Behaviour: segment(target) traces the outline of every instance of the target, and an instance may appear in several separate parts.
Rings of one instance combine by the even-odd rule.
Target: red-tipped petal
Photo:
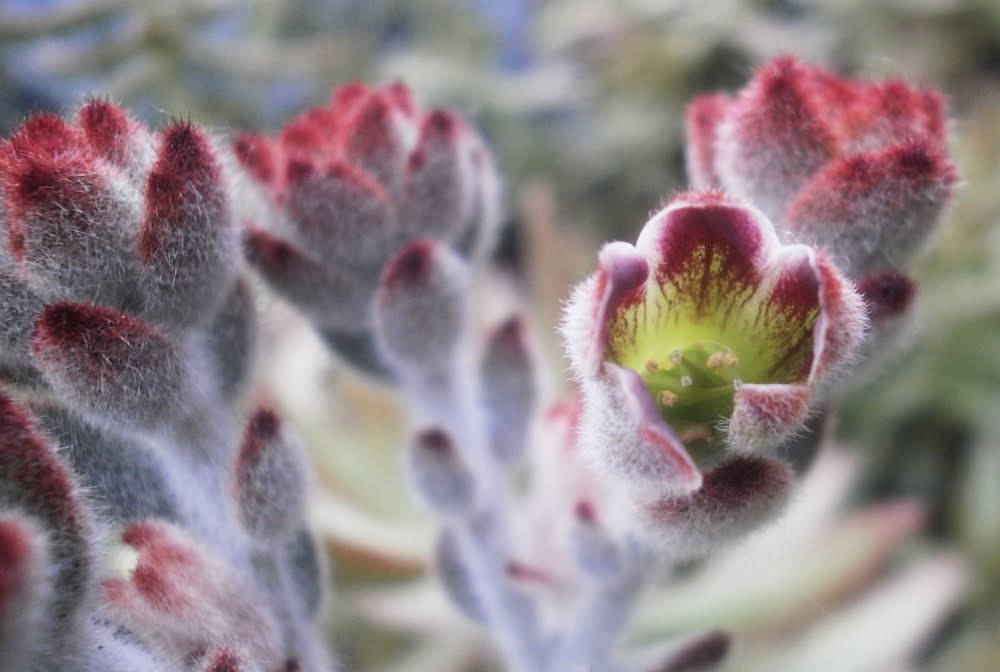
[[[52,560],[55,567],[53,581],[55,593],[51,607],[51,618],[64,619],[74,612],[89,589],[91,574],[90,521],[81,501],[81,495],[69,469],[52,446],[39,434],[34,420],[8,397],[0,393],[0,483],[5,483],[0,498],[0,505],[14,507],[38,519],[59,543],[57,554]]]
[[[528,346],[524,325],[521,319],[515,317],[508,320],[490,334],[480,366],[480,388],[489,442],[494,455],[503,462],[509,463],[521,456],[527,447],[528,438],[538,398],[534,363]]]
[[[285,539],[299,530],[303,524],[306,492],[306,477],[301,450],[275,413],[269,409],[261,408],[253,414],[247,424],[235,466],[234,483],[239,515],[246,529],[258,538],[273,541]]]
[[[466,294],[467,270],[463,262],[445,246],[431,240],[419,239],[404,247],[389,263],[383,272],[374,307],[374,318],[376,339],[383,356],[402,371],[423,374],[450,373],[454,364],[452,359],[463,334],[466,318]],[[421,334],[421,338],[414,338],[414,334]]]
[[[951,195],[956,179],[955,166],[928,141],[918,140],[900,145],[849,156],[832,163],[808,183],[789,208],[789,230],[804,242],[823,245],[836,252],[852,276],[856,277],[883,266],[905,264],[919,251]]]
[[[665,552],[678,559],[702,556],[721,545],[747,534],[778,515],[784,507],[794,478],[793,470],[782,462],[768,458],[753,456],[739,456],[730,458],[706,474],[701,488],[688,496],[667,495],[644,506],[640,518],[641,530],[648,538],[662,546]]]
[[[156,161],[146,183],[146,209],[138,240],[139,253],[145,263],[148,274],[149,313],[163,322],[187,324],[199,321],[214,309],[229,287],[238,254],[239,233],[232,215],[227,186],[216,151],[207,135],[191,123],[181,122],[164,130]]]
[[[425,117],[416,146],[409,156],[405,181],[405,190],[399,215],[401,227],[412,237],[426,236],[449,241],[459,235],[472,206],[472,195],[470,167],[465,164],[460,146],[462,129],[458,118],[447,112],[439,110],[432,112]]]
[[[250,226],[246,241],[247,257],[250,262],[275,290],[306,313],[315,322],[330,329],[340,329],[354,332],[363,331],[369,323],[369,311],[375,288],[370,279],[357,278],[330,263],[323,263],[297,246],[262,229]]]
[[[719,630],[703,634],[683,643],[669,652],[667,656],[650,667],[646,672],[710,672],[717,669],[725,660],[733,645],[732,636],[726,632]]]
[[[813,347],[813,361],[809,379],[811,384],[820,385],[837,375],[853,358],[866,338],[867,326],[864,302],[853,286],[833,264],[826,254],[821,252],[815,255],[815,269],[820,282],[820,299],[821,311],[814,330]]]
[[[132,157],[134,135],[138,132],[138,124],[124,109],[104,100],[90,100],[78,112],[79,123],[90,146],[96,155],[100,156],[118,166],[127,166]]]
[[[266,136],[248,133],[241,133],[236,138],[233,144],[235,154],[240,163],[254,179],[263,184],[277,188],[280,175],[279,169],[280,151],[279,145]]]
[[[641,490],[670,491],[679,494],[689,493],[700,488],[702,476],[680,438],[662,418],[659,407],[648,391],[641,377],[633,371],[606,361],[600,378],[585,385],[586,411],[580,426],[581,437],[585,447],[603,467],[630,482]]]
[[[742,384],[735,390],[734,407],[728,428],[728,443],[731,450],[742,453],[758,452],[775,446],[794,433],[801,430],[808,415],[812,397],[809,387],[805,385],[763,384]]]
[[[0,519],[0,649],[3,653],[0,669],[6,672],[17,672],[31,667],[31,662],[53,634],[46,610],[52,598],[50,580],[49,554],[45,537],[32,520],[16,514],[4,514]]]
[[[388,194],[368,173],[353,165],[339,161],[323,169],[316,167],[295,177],[291,175],[288,196],[288,208],[295,224],[303,239],[318,256],[349,267],[375,271],[395,250],[393,231],[393,213]]]
[[[775,221],[781,221],[787,205],[809,178],[838,152],[838,142],[833,131],[827,124],[810,88],[810,75],[807,68],[791,57],[777,58],[759,71],[751,83],[732,104],[719,131],[717,169],[723,185],[756,205]]]
[[[48,305],[36,323],[31,345],[35,360],[46,379],[64,399],[101,422],[123,423],[144,428],[155,428],[189,410],[185,406],[185,394],[189,393],[188,367],[174,343],[147,322],[131,315],[88,304],[56,303]]]
[[[917,289],[914,281],[904,273],[894,269],[888,269],[862,278],[858,283],[857,289],[868,309],[868,316],[874,322],[881,322],[897,318],[905,314],[913,303]]]
[[[644,299],[646,282],[649,274],[649,266],[644,256],[632,246],[623,242],[614,242],[604,245],[599,256],[600,265],[596,274],[577,289],[567,307],[564,329],[571,358],[579,376],[597,376],[608,351],[611,339],[628,334],[619,313],[625,314],[624,309],[636,305]]]
[[[715,166],[718,128],[731,102],[730,98],[724,94],[705,94],[697,97],[688,105],[686,116],[686,133],[687,139],[686,162],[689,181],[694,188],[699,189],[721,186]]]
[[[57,161],[68,160],[85,160],[89,157],[85,149],[83,136],[79,130],[55,114],[44,113],[31,116],[11,137],[11,148],[15,156],[26,159]]]
[[[376,179],[389,191],[396,191],[400,185],[406,159],[400,125],[401,121],[398,117],[393,102],[385,95],[380,93],[368,97],[354,112],[350,132],[345,132],[344,151],[347,159],[362,168]]]

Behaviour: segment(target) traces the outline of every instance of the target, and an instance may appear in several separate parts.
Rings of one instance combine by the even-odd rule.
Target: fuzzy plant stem
[[[581,600],[576,611],[576,617],[562,637],[551,663],[548,667],[549,672],[575,672],[579,670],[613,670],[613,664],[610,659],[612,651],[633,610],[635,603],[647,581],[651,564],[640,557],[632,557],[628,566],[621,574],[607,577],[591,586]]]
[[[516,672],[533,672],[543,670],[545,654],[533,599],[513,589],[506,570],[510,526],[507,488],[503,478],[508,469],[488,450],[479,411],[475,403],[474,381],[454,374],[437,382],[435,394],[428,394],[428,387],[408,388],[408,395],[420,415],[447,429],[454,437],[468,464],[472,465],[478,499],[474,511],[445,522],[455,537],[460,560],[474,589],[488,625],[511,669]],[[451,371],[464,371],[469,367],[454,366]]]

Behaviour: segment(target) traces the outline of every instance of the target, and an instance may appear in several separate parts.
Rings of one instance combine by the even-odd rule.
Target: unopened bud
[[[460,514],[469,511],[473,505],[476,493],[474,477],[449,436],[439,429],[430,429],[420,433],[413,439],[407,457],[407,464],[413,485],[418,495],[429,508],[442,515]]]

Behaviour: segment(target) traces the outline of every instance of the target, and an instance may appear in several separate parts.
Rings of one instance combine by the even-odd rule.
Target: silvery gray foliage
[[[240,225],[234,212],[234,180],[215,139],[190,122],[177,122],[155,133],[109,102],[94,100],[83,105],[70,122],[48,114],[31,117],[0,148],[0,552],[0,668],[5,672],[142,672],[329,671],[334,667],[315,625],[323,595],[322,563],[305,519],[306,466],[292,431],[271,410],[256,410],[244,425],[244,394],[252,372],[257,331],[255,310],[242,262]]]

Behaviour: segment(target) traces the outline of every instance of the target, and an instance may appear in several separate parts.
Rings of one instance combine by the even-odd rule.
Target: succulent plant
[[[115,105],[96,99],[80,107],[73,123],[50,115],[35,115],[0,146],[3,313],[2,378],[12,386],[0,395],[0,502],[11,553],[4,563],[5,589],[0,600],[4,670],[325,670],[331,665],[312,623],[322,596],[321,562],[304,517],[305,466],[293,433],[269,410],[254,412],[241,439],[242,398],[252,371],[257,327],[253,301],[242,267],[232,168],[212,137],[190,122],[177,122],[155,133]]]
[[[691,190],[652,216],[635,245],[612,241],[600,251],[598,270],[576,288],[566,308],[563,334],[578,390],[543,413],[542,363],[528,309],[516,300],[500,319],[481,293],[496,279],[489,261],[499,236],[499,183],[490,153],[472,125],[448,110],[423,110],[405,85],[339,87],[328,105],[305,111],[273,137],[241,133],[227,149],[190,121],[153,132],[116,105],[91,100],[71,123],[50,115],[34,116],[0,146],[0,378],[7,384],[0,396],[0,669],[318,672],[334,666],[314,627],[323,603],[324,566],[307,522],[310,474],[295,430],[272,409],[246,402],[258,328],[245,263],[302,313],[332,352],[403,400],[408,426],[403,466],[412,491],[436,519],[431,564],[450,603],[486,634],[509,670],[550,672],[714,669],[730,652],[732,635],[708,622],[648,629],[642,643],[628,637],[629,621],[664,572],[760,528],[783,511],[798,480],[786,450],[859,372],[893,342],[912,306],[915,286],[907,271],[951,195],[956,174],[947,155],[945,109],[940,95],[901,84],[851,82],[783,57],[764,67],[740,95],[699,98],[689,109]],[[906,578],[935,584],[927,619],[898,636],[924,633],[962,583],[958,564],[946,559]],[[919,524],[918,508],[900,503],[860,527],[902,540]]]

